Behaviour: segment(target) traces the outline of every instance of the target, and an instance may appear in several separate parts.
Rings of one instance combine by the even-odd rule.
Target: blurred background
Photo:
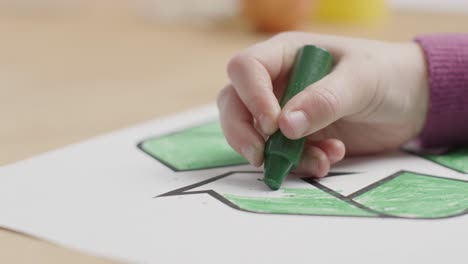
[[[468,1],[464,0],[169,0],[0,0],[0,121],[0,147],[0,165],[21,159],[102,133],[164,115],[214,102],[217,92],[226,84],[225,64],[234,53],[277,32],[288,30],[301,30],[325,34],[332,34],[397,41],[409,41],[417,35],[431,33],[468,32]]]
[[[0,15],[4,17],[52,17],[56,18],[71,17],[111,16],[130,17],[154,20],[160,22],[171,23],[185,21],[194,21],[206,23],[210,20],[243,15],[252,21],[260,30],[273,31],[286,30],[315,21],[344,22],[361,22],[372,23],[381,20],[393,10],[414,10],[418,11],[468,13],[468,1],[464,0],[332,0],[182,0],[32,0],[0,0]]]
[[[411,41],[416,35],[434,33],[468,32],[468,1],[463,0],[83,0],[0,0],[0,142],[0,165],[21,159],[102,133],[175,112],[214,102],[217,92],[226,84],[225,64],[237,51],[281,31],[295,30],[397,41]]]

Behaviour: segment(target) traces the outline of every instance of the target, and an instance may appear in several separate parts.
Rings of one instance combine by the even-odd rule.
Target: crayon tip
[[[285,178],[289,173],[293,166],[293,165],[289,160],[284,157],[280,155],[270,154],[265,157],[265,171],[264,182],[270,189],[274,190],[278,190],[282,184]]]

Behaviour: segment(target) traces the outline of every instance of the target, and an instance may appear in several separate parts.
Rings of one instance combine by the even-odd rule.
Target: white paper
[[[288,190],[312,189],[322,191],[297,176],[289,177],[280,191],[272,192],[258,179],[262,177],[261,169],[243,165],[191,171],[174,171],[135,146],[143,140],[194,127],[216,120],[217,114],[214,106],[210,106],[96,138],[4,167],[0,172],[0,226],[26,233],[62,245],[94,254],[131,262],[158,263],[380,263],[467,263],[465,248],[468,244],[468,215],[458,211],[458,216],[435,219],[414,219],[431,214],[424,210],[404,213],[404,218],[369,216],[317,216],[312,214],[298,215],[294,208],[286,206],[284,210],[293,210],[292,214],[257,213],[230,205],[210,195],[211,191],[223,197],[251,197],[271,199],[286,197]],[[345,197],[400,171],[407,171],[461,180],[460,186],[467,184],[468,175],[405,152],[397,152],[383,156],[349,159],[332,168],[333,173],[353,173],[348,175],[332,176],[319,181],[321,188],[329,189]],[[468,193],[462,193],[455,187],[454,191],[437,199],[452,199],[455,192],[459,192],[446,208],[454,208],[468,202]],[[235,172],[217,180],[209,180],[229,172]],[[391,213],[398,209],[388,207],[383,208]],[[428,192],[433,191],[426,188],[413,192]],[[347,204],[349,212],[358,212]],[[404,183],[392,187],[405,188]],[[364,197],[362,201],[367,202],[372,198]],[[382,192],[389,191],[385,184]],[[282,208],[273,206],[272,211]],[[325,207],[320,214],[329,210]]]

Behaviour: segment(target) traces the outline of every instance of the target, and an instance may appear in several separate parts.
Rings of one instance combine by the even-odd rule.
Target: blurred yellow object
[[[334,22],[346,22],[369,23],[374,23],[382,21],[387,15],[386,0],[316,0],[316,4],[314,6],[314,17],[320,20],[324,20]]]
[[[311,6],[312,0],[241,0],[243,14],[249,19],[257,30],[265,32],[276,32],[299,29],[311,14]]]

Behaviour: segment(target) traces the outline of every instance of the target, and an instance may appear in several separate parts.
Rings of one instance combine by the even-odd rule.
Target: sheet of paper
[[[251,167],[227,145],[220,130],[215,108],[210,106],[99,137],[4,167],[0,173],[0,226],[26,233],[49,241],[95,254],[130,262],[163,263],[356,263],[465,263],[468,230],[468,149],[459,149],[441,156],[419,156],[402,151],[380,156],[349,159],[332,168],[331,176],[319,181],[299,175],[289,177],[280,190],[272,193],[261,181],[262,175],[261,169]]]

